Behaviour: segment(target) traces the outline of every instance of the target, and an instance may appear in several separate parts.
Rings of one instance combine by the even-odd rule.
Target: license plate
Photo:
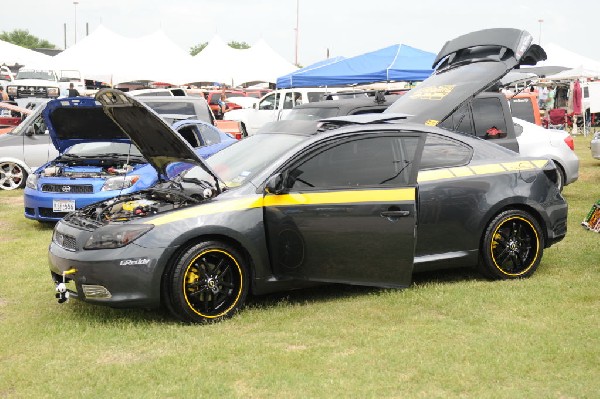
[[[75,211],[75,200],[53,200],[53,211],[56,212],[66,212],[64,213]]]

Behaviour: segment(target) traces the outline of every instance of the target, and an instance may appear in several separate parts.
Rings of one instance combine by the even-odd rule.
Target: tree
[[[16,29],[10,32],[3,31],[0,35],[0,40],[8,42],[27,48],[31,49],[36,48],[48,48],[53,49],[57,47],[55,45],[46,40],[40,39],[34,35],[30,34],[28,30]]]
[[[246,49],[250,48],[250,45],[244,41],[240,42],[235,41],[231,41],[227,44],[231,47],[235,49]]]
[[[203,42],[201,43],[196,45],[190,48],[190,55],[194,56],[201,52],[208,44],[208,42]]]

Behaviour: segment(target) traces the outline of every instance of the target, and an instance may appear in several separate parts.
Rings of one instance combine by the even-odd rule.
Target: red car
[[[208,93],[207,100],[210,107],[214,114],[217,119],[223,119],[223,113],[229,110],[235,109],[239,109],[242,107],[237,104],[225,101],[226,109],[222,110],[219,104],[220,97],[223,91],[210,91]],[[226,97],[245,97],[246,95],[245,91],[231,90],[225,90],[224,92]]]

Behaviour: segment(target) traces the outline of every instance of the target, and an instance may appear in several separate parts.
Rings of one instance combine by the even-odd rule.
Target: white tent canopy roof
[[[581,55],[566,49],[554,43],[550,43],[543,46],[543,47],[547,55],[547,60],[539,63],[535,66],[562,66],[573,69],[576,68],[582,68],[582,70],[587,70],[596,73],[600,73],[600,61],[595,60]]]
[[[552,75],[546,76],[546,79],[551,80],[565,80],[581,78],[595,78],[600,76],[600,72],[588,69],[585,69],[581,64],[578,68],[568,69]]]
[[[49,56],[38,52],[4,41],[0,40],[0,65],[6,65],[11,66],[16,64],[23,65],[27,67],[33,67],[37,64],[48,62],[52,58]]]
[[[177,84],[199,81],[209,81],[230,84],[239,84],[251,81],[260,81],[275,82],[277,77],[293,71],[297,68],[287,61],[261,40],[249,49],[233,49],[216,35],[201,53],[193,57],[170,40],[162,30],[137,38],[124,37],[100,25],[92,33],[61,53],[53,57],[42,55],[35,63],[35,67],[60,70],[79,70],[84,78],[98,80],[114,84],[136,80],[144,80],[159,81]]]

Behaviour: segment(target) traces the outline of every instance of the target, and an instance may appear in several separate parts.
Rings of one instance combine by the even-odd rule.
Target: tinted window
[[[204,143],[204,145],[210,145],[214,144],[219,143],[221,142],[221,138],[218,132],[214,129],[209,126],[201,125],[196,126],[199,128],[202,139]]]
[[[456,131],[474,135],[474,130],[472,122],[472,116],[469,105],[464,105],[456,111],[449,117],[438,126],[451,130]]]
[[[420,170],[427,169],[449,167],[462,166],[468,163],[472,155],[472,151],[470,147],[458,142],[447,138],[432,134],[428,134],[425,143],[421,159]]]
[[[308,100],[308,102],[317,102],[322,100],[323,93],[321,92],[310,92],[306,93]]]
[[[324,150],[292,169],[289,173],[288,185],[297,190],[319,188],[352,188],[373,186],[390,185],[395,186],[407,184],[411,173],[413,159],[418,141],[417,137],[380,136],[349,141]]]
[[[159,114],[173,114],[192,115],[196,115],[194,104],[190,102],[156,102],[152,101],[145,103],[150,107]]]
[[[489,130],[494,128],[505,134],[507,133],[507,127],[505,122],[502,104],[499,98],[480,98],[473,100],[472,110],[473,108],[473,117],[475,128],[475,133],[478,137],[487,138]]]
[[[532,123],[535,123],[534,113],[533,110],[533,106],[529,98],[512,98],[509,103],[510,103],[512,115],[517,118],[525,120]]]
[[[317,120],[337,116],[339,112],[339,108],[314,107],[316,108],[296,108],[291,111],[286,115],[284,119],[295,120]]]

